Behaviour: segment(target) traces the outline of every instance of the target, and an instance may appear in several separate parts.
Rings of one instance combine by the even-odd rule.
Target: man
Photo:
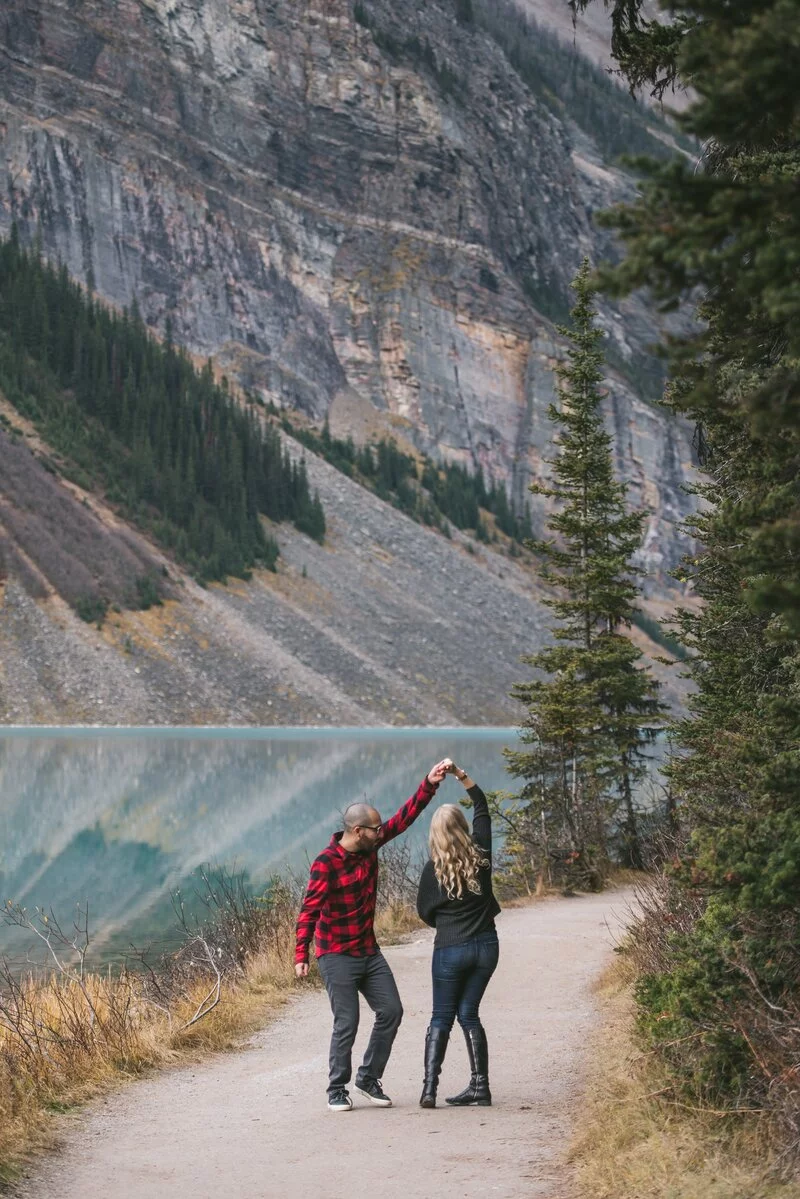
[[[351,804],[344,813],[344,830],[333,835],[330,843],[313,862],[308,887],[297,922],[296,971],[298,979],[308,975],[308,949],[316,927],[315,948],[318,965],[327,990],[334,1018],[329,1063],[328,1109],[346,1112],[354,1107],[346,1087],[351,1077],[351,1055],[359,1021],[359,993],[363,995],[376,1017],[369,1043],[355,1081],[355,1089],[376,1106],[391,1107],[391,1099],[383,1092],[381,1081],[403,1013],[394,977],[374,938],[374,920],[378,873],[377,850],[405,831],[427,806],[453,763],[446,758],[432,768],[415,793],[386,824],[373,807],[365,804]]]

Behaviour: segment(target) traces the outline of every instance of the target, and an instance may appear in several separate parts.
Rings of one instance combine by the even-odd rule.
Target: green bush
[[[87,595],[80,598],[75,605],[76,612],[80,619],[88,623],[96,623],[99,629],[108,613],[108,600],[98,595]]]
[[[159,592],[157,583],[153,576],[148,574],[137,578],[136,583],[136,606],[141,610],[146,610],[153,606],[157,606],[162,604],[162,598]]]

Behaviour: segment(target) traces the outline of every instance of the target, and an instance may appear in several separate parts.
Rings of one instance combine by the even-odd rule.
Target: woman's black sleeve
[[[492,840],[491,821],[486,797],[481,788],[476,785],[469,789],[467,793],[472,801],[473,807],[473,820],[472,835],[476,843],[490,855],[492,851]]]
[[[424,923],[431,927],[436,927],[436,909],[440,899],[433,869],[432,863],[428,862],[423,869],[420,879],[417,898],[417,913]]]

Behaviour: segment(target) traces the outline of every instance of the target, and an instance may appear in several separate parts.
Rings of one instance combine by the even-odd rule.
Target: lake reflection
[[[501,750],[516,739],[512,729],[404,730],[99,730],[0,731],[0,900],[53,909],[61,921],[70,926],[76,905],[88,902],[96,955],[107,960],[120,956],[129,944],[166,946],[174,935],[173,892],[196,893],[196,868],[205,863],[244,870],[256,888],[285,866],[303,870],[339,826],[342,809],[355,800],[368,800],[387,818],[408,798],[433,763],[447,754],[466,767],[486,790],[509,787]],[[0,950],[22,965],[34,938],[0,923]],[[406,835],[422,858],[430,816],[427,812]],[[464,791],[454,779],[446,779],[435,802],[456,802]]]

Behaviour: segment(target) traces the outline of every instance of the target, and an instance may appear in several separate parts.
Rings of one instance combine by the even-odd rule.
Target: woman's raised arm
[[[464,787],[472,802],[473,808],[473,820],[472,835],[478,845],[491,855],[492,845],[491,819],[489,813],[488,802],[484,793],[478,784],[469,776],[467,772],[456,766],[452,771]]]

